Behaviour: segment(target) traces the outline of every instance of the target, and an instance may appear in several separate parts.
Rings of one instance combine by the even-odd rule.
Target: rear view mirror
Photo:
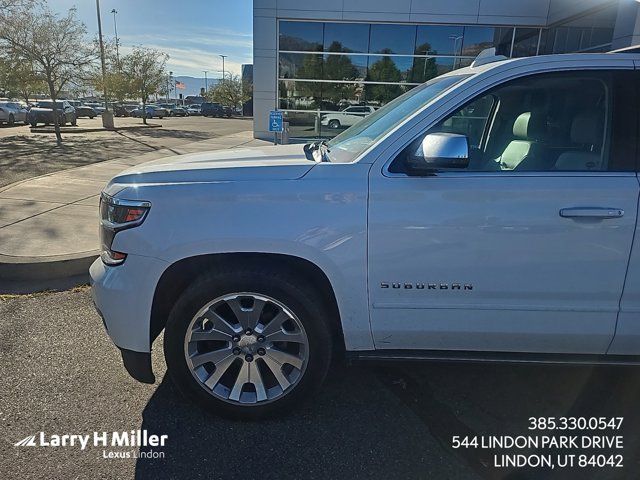
[[[467,137],[465,135],[441,132],[427,134],[424,138],[414,155],[413,165],[418,168],[425,169],[458,168],[467,168],[469,163],[469,146]]]

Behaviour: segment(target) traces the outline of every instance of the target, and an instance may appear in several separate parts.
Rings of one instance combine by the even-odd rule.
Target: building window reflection
[[[278,66],[278,107],[285,111],[285,120],[290,122],[292,137],[330,137],[417,85],[445,73],[468,66],[482,50],[494,47],[497,54],[509,57],[520,57],[551,53],[564,53],[582,51],[607,51],[610,47],[617,10],[615,4],[549,28],[469,25],[432,25],[305,21],[279,21]]]

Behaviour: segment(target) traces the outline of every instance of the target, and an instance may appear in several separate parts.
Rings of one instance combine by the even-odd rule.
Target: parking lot
[[[157,385],[140,385],[128,377],[92,306],[87,287],[64,292],[0,298],[0,418],[4,432],[0,455],[0,478],[198,478],[380,478],[386,479],[551,478],[632,478],[640,467],[640,414],[637,409],[640,387],[637,368],[600,368],[582,367],[449,364],[336,365],[319,395],[284,418],[250,423],[227,421],[199,410],[181,396],[166,377],[161,345],[155,344],[154,361]],[[493,468],[493,451],[452,449],[452,435],[525,435],[529,416],[624,416],[624,469],[597,469],[560,471]],[[144,428],[151,433],[168,435],[164,459],[104,459],[101,447],[18,448],[12,444],[36,432],[85,434],[95,431],[124,431]]]
[[[196,116],[188,117],[168,117],[148,120],[150,127],[143,126],[141,118],[119,117],[115,118],[116,131],[103,131],[101,116],[93,119],[79,118],[77,127],[66,126],[63,130],[63,144],[60,148],[56,146],[52,127],[32,129],[27,125],[0,125],[0,187],[28,178],[91,163],[150,152],[158,149],[176,147],[184,144],[226,135],[252,129],[251,118],[216,118]]]

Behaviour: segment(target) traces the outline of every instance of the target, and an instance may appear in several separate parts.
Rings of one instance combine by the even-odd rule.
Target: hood
[[[260,180],[291,180],[300,178],[317,164],[313,161],[307,160],[301,144],[276,146],[223,150],[167,157],[142,164],[126,170],[112,179],[111,183],[134,183],[138,184],[161,183],[177,183]]]

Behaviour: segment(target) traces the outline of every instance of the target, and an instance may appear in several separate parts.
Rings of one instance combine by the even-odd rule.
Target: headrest
[[[517,117],[513,126],[513,134],[517,139],[524,140],[535,140],[539,139],[544,135],[546,128],[546,118],[542,115],[535,112],[524,112]]]
[[[603,132],[602,127],[602,116],[595,113],[583,113],[575,116],[572,121],[570,133],[570,139],[572,143],[592,145],[601,145],[602,137]]]

